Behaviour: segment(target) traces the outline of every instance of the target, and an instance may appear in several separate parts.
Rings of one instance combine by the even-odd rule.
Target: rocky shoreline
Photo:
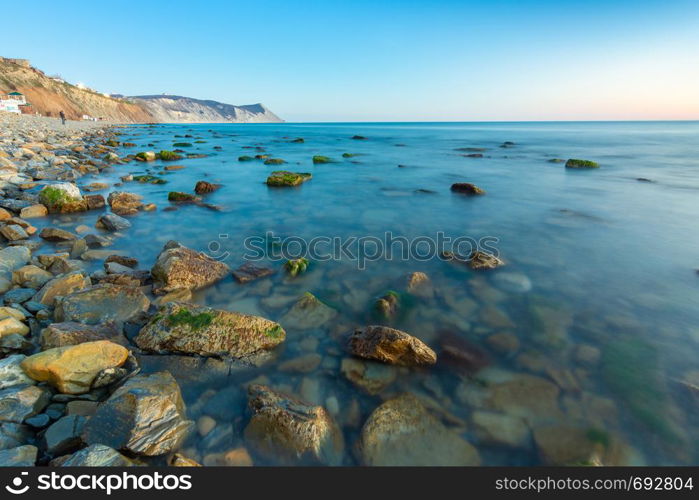
[[[142,268],[136,258],[111,249],[145,213],[161,210],[151,199],[127,190],[129,183],[163,184],[160,172],[178,172],[177,160],[201,158],[203,153],[187,153],[189,142],[175,142],[173,151],[139,151],[120,139],[123,131],[114,124],[71,122],[0,114],[0,436],[0,465],[30,466],[233,465],[477,465],[487,462],[482,446],[535,453],[546,464],[639,464],[643,458],[623,440],[600,429],[618,418],[615,403],[583,386],[586,374],[604,362],[597,346],[580,343],[575,347],[577,369],[561,368],[537,351],[522,349],[513,321],[501,309],[440,288],[423,272],[410,272],[397,287],[374,299],[355,290],[346,295],[369,306],[372,322],[352,324],[337,305],[326,303],[311,293],[272,295],[269,278],[283,273],[283,280],[304,279],[316,264],[302,258],[289,260],[278,270],[247,263],[237,269],[174,240],[165,243],[149,269]],[[193,295],[226,280],[235,281],[247,290],[264,289],[266,303],[279,312],[278,320],[195,303]],[[417,336],[394,327],[413,303],[443,300],[451,311],[432,323],[463,325],[471,314],[483,347],[449,331]],[[467,262],[455,257],[453,265],[480,275],[471,281],[478,299],[506,296],[504,290],[524,293],[533,286],[526,276],[512,272],[496,273],[498,288],[479,278],[506,264],[492,255],[476,251]],[[213,372],[227,377],[238,371],[267,365],[301,379],[300,391],[260,373],[220,388],[205,386],[187,407],[183,380]],[[542,344],[550,346],[567,340],[572,317],[546,303],[530,305]],[[205,195],[226,187],[200,179],[188,192],[170,191],[163,212],[194,204],[216,211]],[[319,370],[348,384],[356,395],[341,403],[334,393],[321,398],[317,382],[306,375]],[[280,170],[269,173],[265,189],[291,189],[313,178],[311,174]],[[119,182],[105,183],[101,175],[128,164],[159,165],[143,175],[122,175]],[[485,370],[492,356],[515,357],[521,371]],[[319,339],[300,333],[327,327],[327,338],[338,344],[318,349]],[[451,188],[459,196],[485,194],[477,185],[458,183]],[[446,386],[432,373],[448,369],[451,396],[445,396]],[[269,160],[257,144],[258,157],[240,156],[237,161]],[[329,157],[313,156],[313,163],[330,163]],[[173,141],[194,141],[192,136],[174,136]],[[414,387],[407,384],[411,377],[421,378]],[[281,362],[279,352],[291,353]]]

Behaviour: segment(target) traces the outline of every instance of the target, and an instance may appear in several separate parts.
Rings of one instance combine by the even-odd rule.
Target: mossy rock
[[[359,135],[355,135],[351,137],[353,138],[351,139],[356,140],[365,140],[368,139],[364,136]]]
[[[284,266],[286,270],[291,277],[294,277],[307,271],[309,264],[309,260],[305,258],[300,258],[298,259],[292,259],[287,261]]]
[[[158,159],[162,160],[163,161],[174,161],[182,159],[182,156],[172,151],[164,150],[163,150],[158,153]]]
[[[303,138],[299,137],[300,138],[296,138],[290,141],[292,143],[303,143],[306,141]]]
[[[145,151],[147,152],[140,152],[135,155],[135,159],[139,161],[148,162],[153,161],[156,159],[156,155],[154,152],[150,151]]]
[[[133,180],[142,183],[148,183],[157,185],[161,185],[167,183],[167,181],[159,177],[147,174],[139,175],[133,176]]]
[[[120,143],[118,141],[114,140],[109,140],[105,142],[105,145],[112,147],[118,147]]]
[[[552,163],[562,163],[566,162],[566,160],[558,158],[551,158],[553,159],[548,159],[547,162]]]
[[[275,158],[269,158],[264,161],[265,166],[266,165],[280,165],[286,163],[283,159]]]
[[[238,157],[238,161],[243,162],[253,161],[255,158],[251,156],[245,155],[243,155]]]
[[[197,140],[193,142],[196,144],[203,144],[208,142],[204,140],[203,140]]]
[[[314,155],[316,156],[313,156],[312,160],[314,164],[321,164],[330,163],[334,160],[326,156],[318,155]]]
[[[352,158],[356,156],[356,154],[352,153],[343,153],[342,156],[344,158]]]
[[[173,144],[173,147],[179,148],[186,147],[192,147],[192,144],[187,142],[177,142]]]
[[[61,189],[48,186],[39,193],[39,202],[45,206],[50,213],[68,213],[86,211],[87,209],[87,203],[83,199],[70,196],[67,192]]]
[[[565,166],[567,168],[582,169],[586,169],[599,168],[599,164],[593,161],[588,160],[576,159],[567,159]]]
[[[312,178],[312,174],[308,173],[298,173],[286,171],[275,171],[267,178],[266,183],[268,186],[275,187],[284,187],[297,186]]]
[[[265,160],[271,157],[267,154],[257,154],[256,156],[255,154],[255,159],[260,160]]]
[[[168,192],[168,201],[173,202],[180,203],[195,202],[199,200],[199,198],[193,194],[181,192]]]

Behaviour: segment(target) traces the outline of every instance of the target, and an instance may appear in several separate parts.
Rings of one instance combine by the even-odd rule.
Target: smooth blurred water
[[[363,271],[350,261],[312,263],[310,272],[291,281],[281,271],[263,281],[240,286],[230,278],[196,295],[196,302],[281,320],[294,299],[308,290],[339,311],[337,318],[320,328],[296,331],[287,327],[288,337],[274,362],[227,377],[215,372],[183,388],[194,418],[204,402],[197,400],[208,386],[237,393],[218,418],[219,426],[233,424],[228,443],[240,443],[247,412],[241,384],[256,378],[322,404],[335,397],[348,445],[346,464],[356,463],[350,448],[362,422],[383,397],[365,395],[339,372],[346,336],[355,327],[372,323],[373,302],[388,290],[402,290],[404,277],[413,270],[427,272],[437,292],[435,299],[415,301],[396,325],[438,349],[443,331],[455,333],[485,351],[491,364],[471,379],[444,367],[404,372],[383,396],[405,391],[428,395],[465,423],[457,430],[478,448],[486,464],[540,463],[534,445],[511,450],[481,442],[469,422],[473,406],[458,395],[470,381],[501,370],[516,374],[533,373],[551,380],[550,371],[537,372],[521,361],[521,353],[542,356],[546,365],[565,372],[576,381],[571,387],[563,384],[560,402],[569,420],[571,401],[583,406],[590,395],[611,400],[619,416],[604,422],[606,432],[633,447],[641,463],[697,463],[697,394],[681,382],[699,368],[699,218],[699,122],[609,123],[413,123],[164,125],[126,128],[120,140],[136,142],[139,147],[120,150],[120,154],[172,148],[173,142],[205,140],[186,151],[207,154],[207,158],[176,161],[186,169],[162,174],[167,185],[128,183],[118,189],[144,194],[145,202],[155,202],[160,210],[131,217],[133,227],[115,244],[149,268],[167,239],[204,251],[216,240],[233,268],[242,263],[243,239],[270,231],[279,236],[379,236],[390,230],[394,235],[434,237],[440,231],[450,236],[497,237],[500,256],[508,264],[499,271],[479,272],[436,259],[425,262],[396,260],[369,262]],[[224,185],[205,200],[223,207],[222,213],[191,205],[166,213],[168,191],[192,191],[198,179]],[[271,190],[263,183],[270,171],[282,169],[313,173],[313,179],[297,188]],[[279,372],[278,363],[312,351],[324,357],[319,368],[307,374]],[[488,335],[504,331],[517,335],[521,346],[516,353],[499,354],[486,342]],[[543,303],[564,332],[553,341],[531,309]],[[108,178],[115,181],[125,173],[160,173],[164,163],[117,165]],[[511,293],[497,276],[504,273],[524,274],[532,283],[531,291]],[[603,359],[593,366],[580,364],[574,354],[580,344],[595,346]],[[546,160],[579,158],[597,161],[602,168],[576,171]],[[284,166],[265,166],[262,161],[238,162],[237,157],[260,153],[248,146],[264,148],[264,153],[287,162]],[[486,196],[469,197],[449,192],[453,182],[472,182],[486,190]],[[510,318],[512,327],[483,323],[483,311],[493,307]],[[651,351],[651,358],[626,357],[626,344],[630,353],[638,344]],[[190,447],[202,457],[216,448],[196,439]],[[457,148],[486,148],[482,158],[465,157]],[[651,379],[661,393],[637,394]],[[334,163],[313,165],[312,155],[330,156]],[[345,418],[351,406],[359,406],[359,423]],[[464,297],[478,304],[474,311],[460,309]],[[513,141],[513,148],[499,148],[504,141]],[[296,137],[305,138],[302,144],[289,142]],[[358,133],[368,140],[350,139]]]

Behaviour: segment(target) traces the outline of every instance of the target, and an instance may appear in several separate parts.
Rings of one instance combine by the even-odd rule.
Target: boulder
[[[215,184],[204,181],[198,181],[195,186],[194,190],[196,194],[207,194],[212,192],[222,187],[218,184]]]
[[[87,324],[97,324],[109,321],[128,321],[148,309],[150,305],[150,301],[139,288],[124,286],[104,284],[105,285],[96,285],[73,293],[63,297],[56,302],[55,318],[58,322],[75,321]]]
[[[405,332],[385,326],[374,325],[358,329],[351,335],[348,344],[349,351],[355,356],[380,361],[385,363],[406,366],[434,365],[437,359],[435,352],[420,340]]]
[[[0,249],[0,276],[9,277],[13,271],[25,265],[31,259],[31,252],[28,247],[20,246],[12,246]]]
[[[457,434],[448,429],[430,413],[416,397],[406,394],[385,402],[375,409],[364,424],[359,441],[359,448],[363,465],[372,466],[475,466],[480,465],[480,458],[477,449]]]
[[[96,376],[103,370],[123,365],[129,354],[129,350],[120,345],[107,341],[94,341],[76,345],[53,348],[28,357],[22,361],[21,366],[29,377],[40,382],[46,382],[64,394],[82,394],[89,391]]]
[[[51,398],[51,394],[47,388],[33,385],[25,385],[11,387],[0,391],[0,422],[7,422],[21,424],[25,419],[38,414],[49,404]]]
[[[275,171],[266,179],[266,184],[271,187],[288,187],[297,186],[311,179],[313,174],[307,173],[298,173],[286,171]]]
[[[102,214],[97,220],[96,225],[97,228],[106,230],[114,232],[126,229],[131,227],[131,223],[124,218],[112,213]]]
[[[87,205],[88,210],[95,210],[103,208],[106,205],[104,197],[100,194],[93,195],[85,195],[84,199]]]
[[[43,440],[46,451],[49,455],[57,456],[72,452],[81,447],[82,443],[81,434],[85,424],[86,418],[80,415],[68,415],[62,417],[51,425],[44,433]]]
[[[153,456],[166,454],[176,450],[193,426],[193,422],[186,419],[186,412],[178,384],[169,372],[159,372],[149,375],[140,375],[130,378],[111,395],[109,399],[99,405],[96,412],[88,421],[83,431],[82,438],[88,445],[103,444],[115,449],[138,455]]]
[[[27,239],[29,236],[23,227],[19,225],[11,224],[7,224],[0,227],[0,234],[7,240],[11,242],[16,241]]]
[[[57,465],[65,467],[120,467],[133,466],[134,464],[131,460],[112,448],[101,444],[93,444],[66,457],[61,457],[62,461],[55,463],[51,461],[51,465]]]
[[[109,194],[107,201],[112,211],[119,216],[136,214],[143,205],[142,201],[142,196],[134,193],[116,191]]]
[[[39,194],[39,202],[47,208],[49,213],[67,213],[78,212],[87,210],[87,205],[81,194],[79,189],[75,184],[69,183],[55,183],[57,184],[46,185]]]
[[[451,191],[462,194],[469,195],[481,195],[486,194],[484,190],[473,184],[469,183],[454,183],[451,187]]]
[[[27,335],[30,331],[29,327],[20,321],[13,317],[9,316],[4,318],[0,319],[0,338],[11,335],[16,334],[23,335]]]
[[[27,357],[21,354],[15,354],[0,360],[0,390],[19,385],[35,384],[33,380],[26,376],[25,372],[21,367],[21,362]]]
[[[19,215],[22,219],[37,218],[47,216],[48,212],[47,208],[41,204],[32,205],[27,207],[22,208]]]
[[[33,300],[42,304],[53,307],[55,302],[56,297],[69,295],[73,293],[91,286],[90,278],[85,275],[80,271],[75,271],[55,278],[47,282],[34,297]]]
[[[20,268],[12,273],[12,279],[13,283],[21,287],[38,289],[53,278],[53,274],[35,265],[28,265]]]
[[[408,275],[406,287],[407,291],[412,295],[423,298],[432,298],[434,295],[434,289],[428,275],[422,272],[413,272]]]
[[[285,339],[286,333],[279,324],[261,317],[214,309],[207,307],[177,302],[169,302],[160,308],[155,316],[143,327],[134,341],[140,348],[150,352],[192,354],[203,356],[222,356],[242,357],[259,351],[272,349]]]
[[[35,465],[38,451],[37,447],[30,445],[25,445],[14,448],[0,451],[0,467],[31,467]]]
[[[42,330],[40,339],[42,350],[81,344],[85,342],[89,342],[101,340],[108,340],[112,342],[126,346],[127,342],[120,329],[112,322],[106,322],[94,325],[88,325],[71,321],[56,323],[51,324]]]
[[[529,427],[524,419],[503,413],[478,410],[472,413],[472,421],[477,435],[482,442],[495,445],[506,446],[517,448],[524,448],[528,446],[531,440]]]
[[[494,255],[486,252],[478,251],[473,251],[469,257],[468,264],[471,269],[477,270],[494,269],[505,264],[503,261]]]
[[[341,465],[344,451],[344,442],[341,430],[326,409],[320,406],[314,406],[261,385],[252,385],[249,389],[249,405],[253,414],[244,432],[245,438],[256,454],[279,465],[302,464]]]
[[[170,241],[164,247],[151,271],[154,281],[154,292],[161,294],[180,289],[196,290],[210,285],[227,276],[230,270],[226,264],[213,259],[202,252],[198,252],[183,246],[176,242]]]
[[[59,228],[51,227],[44,227],[39,234],[40,237],[45,240],[55,242],[76,240],[77,236],[70,232]]]

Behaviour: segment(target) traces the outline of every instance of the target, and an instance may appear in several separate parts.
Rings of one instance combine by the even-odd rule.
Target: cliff
[[[202,100],[180,96],[166,95],[150,95],[148,96],[133,96],[128,99],[140,104],[154,117],[154,121],[169,123],[185,122],[198,123],[223,123],[227,122],[248,123],[279,122],[284,121],[261,104],[245,105],[239,106],[227,104],[211,100]]]

